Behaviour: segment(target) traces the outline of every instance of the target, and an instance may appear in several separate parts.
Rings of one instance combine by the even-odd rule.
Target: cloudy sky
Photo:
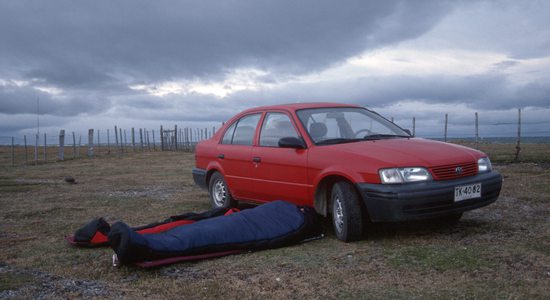
[[[323,101],[359,104],[373,109],[406,128],[412,128],[412,116],[416,117],[417,135],[438,137],[443,135],[444,114],[449,113],[450,135],[472,136],[475,111],[480,115],[481,136],[514,135],[518,108],[523,108],[524,135],[550,135],[550,1],[429,1],[332,1],[314,0],[288,1],[238,0],[216,1],[0,1],[0,136],[33,135],[36,131],[38,98],[41,132],[56,133],[60,128],[84,133],[87,128],[105,129],[113,126],[157,128],[161,125],[205,127],[217,126],[241,110],[255,106],[280,103]]]

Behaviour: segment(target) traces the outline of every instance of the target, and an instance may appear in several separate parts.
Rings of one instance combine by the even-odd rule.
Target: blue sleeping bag
[[[112,225],[108,238],[111,246],[115,252],[121,264],[162,259],[176,256],[193,255],[232,250],[253,250],[278,247],[294,243],[317,236],[321,233],[320,223],[314,210],[309,207],[300,207],[284,201],[275,201],[226,216],[221,216],[203,220],[184,226],[180,226],[161,233],[149,234],[138,234],[127,225],[119,221]]]

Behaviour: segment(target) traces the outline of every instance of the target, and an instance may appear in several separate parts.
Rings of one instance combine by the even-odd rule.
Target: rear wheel
[[[361,237],[363,229],[363,224],[361,207],[359,203],[359,198],[354,188],[350,183],[342,181],[334,184],[331,195],[332,217],[334,230],[337,238],[345,242],[355,241]]]
[[[209,195],[211,204],[213,208],[227,208],[234,207],[238,204],[232,197],[222,174],[216,171],[211,177],[209,183]]]

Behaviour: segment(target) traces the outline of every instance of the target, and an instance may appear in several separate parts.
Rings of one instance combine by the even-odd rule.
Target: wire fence
[[[519,128],[522,137],[529,137],[525,140],[537,142],[537,136],[541,142],[549,142],[543,137],[550,137],[550,117],[545,120],[540,120],[540,117],[534,116],[532,110],[526,111],[518,110],[516,117],[508,122],[494,122],[486,116],[482,117],[475,113],[468,117],[461,116],[457,121],[452,114],[444,114],[437,120],[423,120],[413,116],[409,118],[395,120],[395,123],[403,128],[409,128],[414,135],[421,137],[439,140],[452,139],[473,139],[495,141],[500,141],[504,143],[516,142]],[[388,118],[394,123],[393,117]],[[537,120],[530,120],[532,118]]]
[[[15,137],[11,136],[0,136],[0,166],[34,165],[81,158],[111,155],[121,155],[132,153],[158,151],[181,151],[192,152],[198,142],[210,138],[215,132],[217,128],[180,128],[176,125],[170,128],[161,126],[158,130],[143,128],[120,128],[116,126],[108,129],[89,129],[87,133],[61,130],[57,133],[41,133],[30,136]]]
[[[80,158],[143,152],[160,151],[183,151],[192,152],[198,142],[212,137],[217,128],[199,128],[179,127],[175,124],[172,128],[160,126],[160,129],[134,128],[120,128],[116,126],[106,129],[90,129],[86,132],[79,132],[60,130],[60,132],[45,132],[28,136],[0,136],[0,166],[35,165],[39,164]],[[488,153],[494,161],[550,161],[550,121],[536,121],[522,120],[522,110],[518,109],[517,119],[509,122],[480,122],[476,112],[469,124],[449,123],[449,114],[445,114],[443,122],[435,124],[431,123],[417,122],[416,117],[412,117],[410,123],[405,120],[394,122],[404,128],[409,128],[414,136],[422,137],[466,145]],[[486,132],[492,133],[492,137],[485,137]]]

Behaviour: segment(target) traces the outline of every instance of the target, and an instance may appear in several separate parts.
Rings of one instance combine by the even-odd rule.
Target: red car
[[[318,213],[324,216],[331,216],[336,236],[342,241],[351,241],[360,238],[365,221],[389,222],[435,218],[459,219],[463,212],[490,204],[497,199],[502,185],[502,176],[492,168],[489,158],[482,152],[462,146],[414,137],[410,133],[372,111],[358,106],[332,103],[301,103],[253,108],[240,113],[227,122],[211,139],[199,143],[196,148],[196,166],[192,172],[195,184],[208,189],[212,206],[217,207],[235,206],[239,200],[259,203],[277,200],[285,200],[301,205],[313,206]]]

